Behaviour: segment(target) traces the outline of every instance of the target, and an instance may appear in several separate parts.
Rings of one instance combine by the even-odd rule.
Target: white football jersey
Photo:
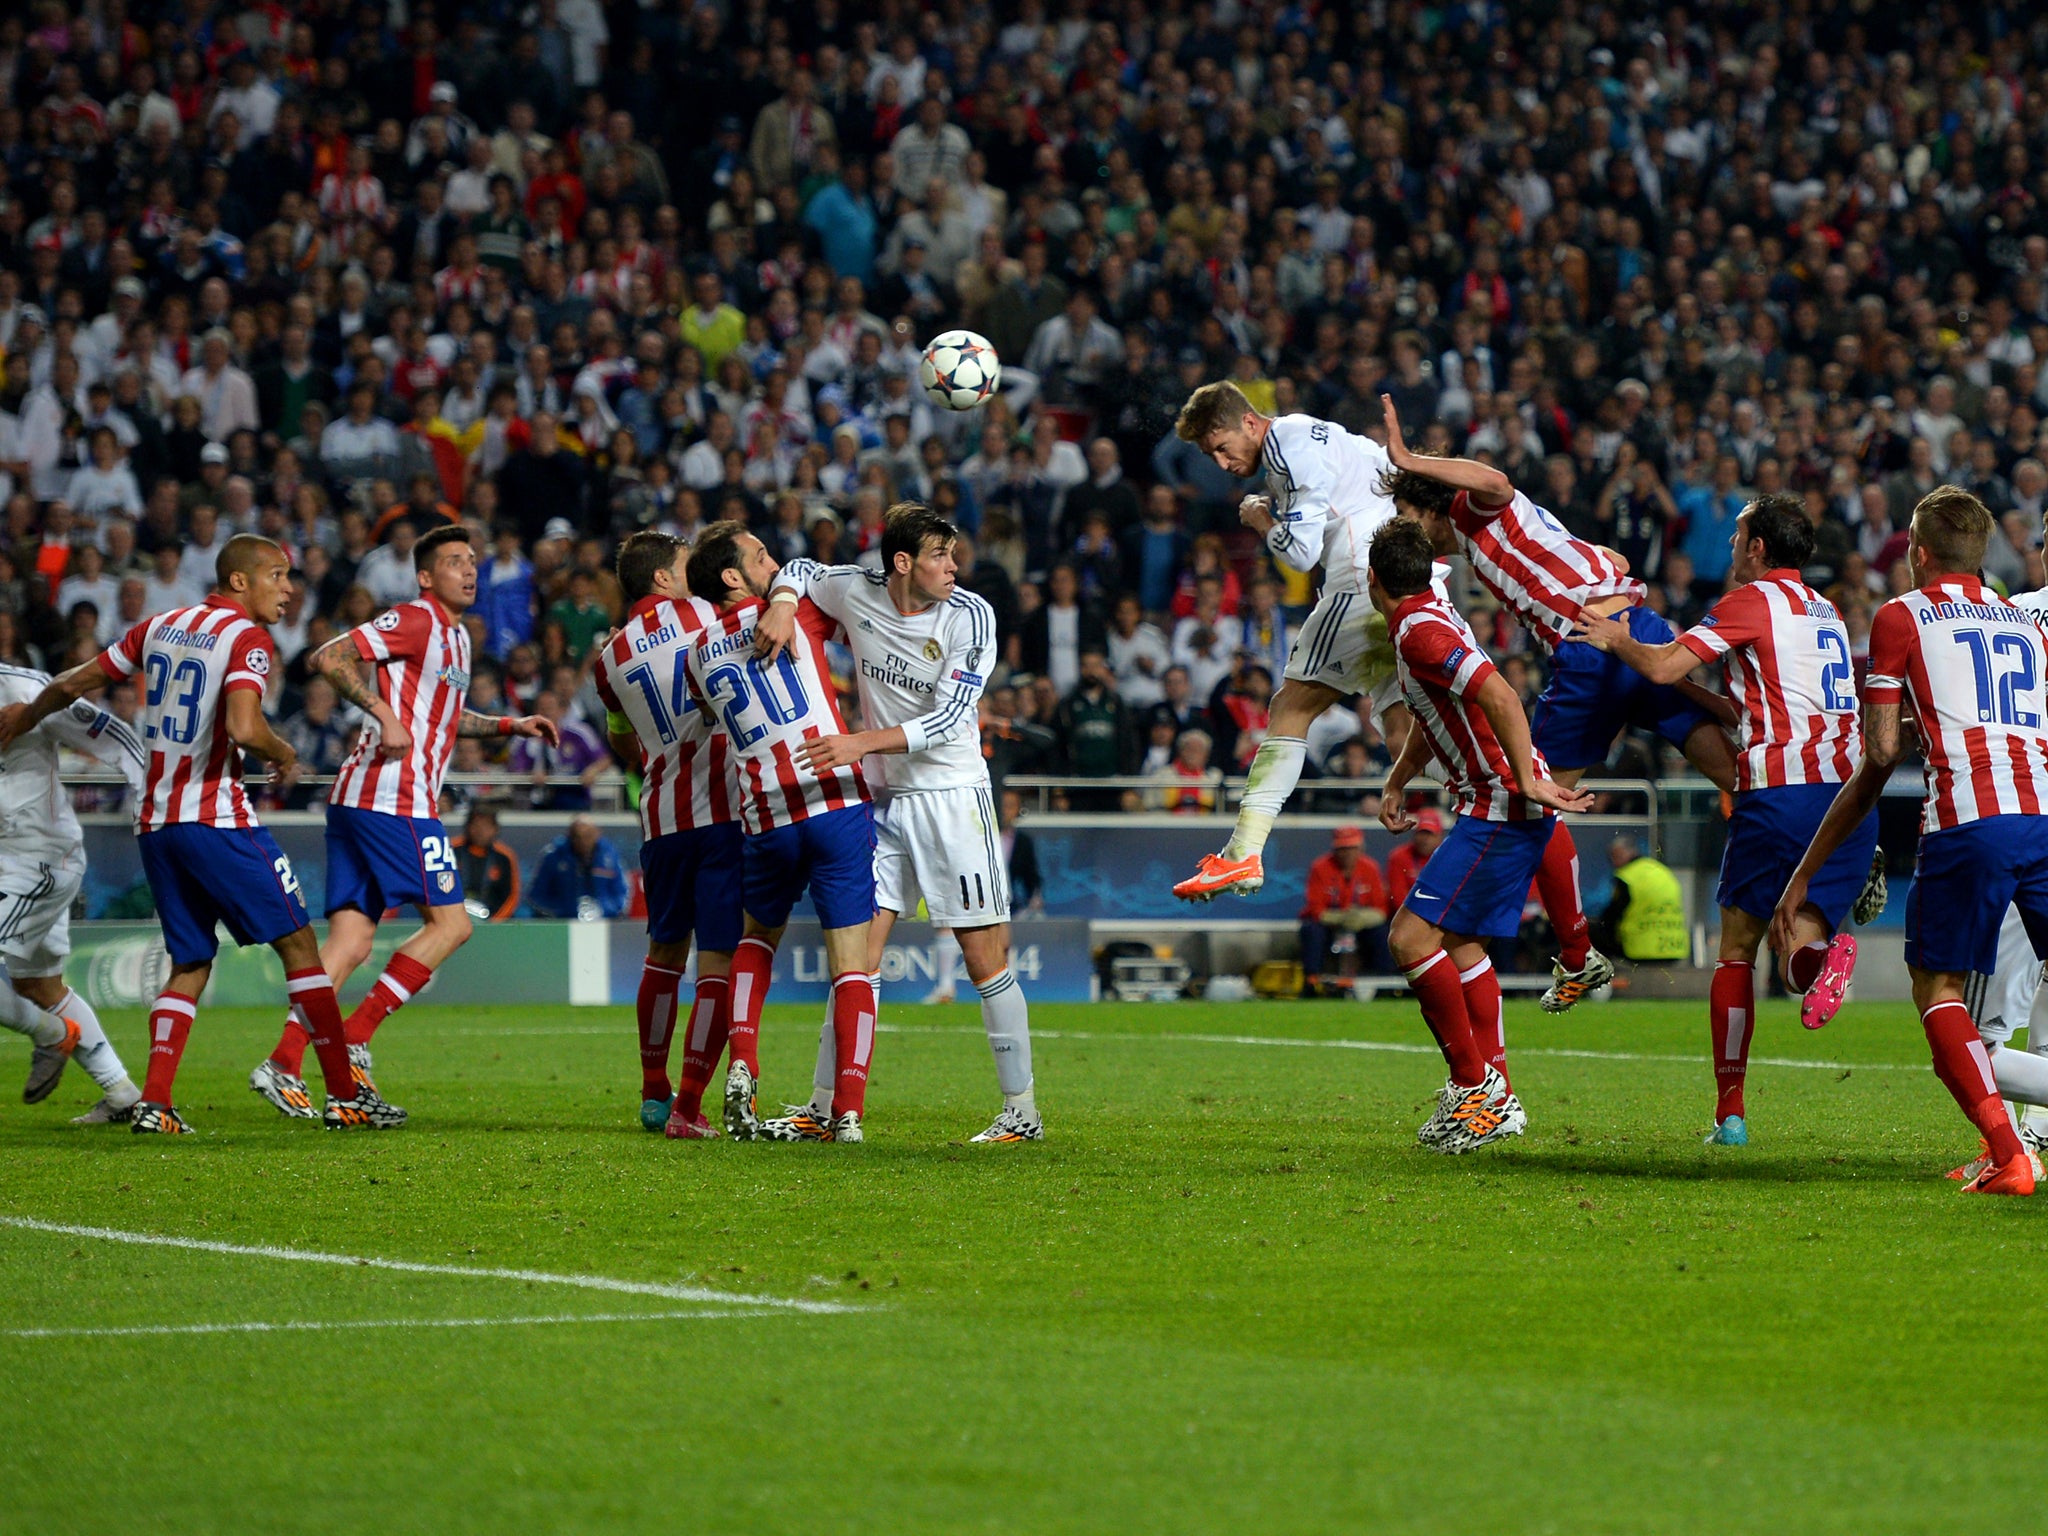
[[[867,761],[869,780],[892,794],[989,785],[980,740],[977,704],[996,653],[994,614],[985,599],[959,588],[945,602],[907,616],[896,609],[883,575],[857,566],[826,566],[799,559],[782,568],[774,586],[795,591],[841,625],[855,660],[863,716],[868,729],[904,728],[910,750],[902,754],[880,754]]]
[[[1397,513],[1392,499],[1381,492],[1378,478],[1392,464],[1384,448],[1371,439],[1349,433],[1340,426],[1300,413],[1274,418],[1267,433],[1262,459],[1276,524],[1266,539],[1273,556],[1294,570],[1307,573],[1322,565],[1325,592],[1364,593],[1368,547],[1374,532]]]
[[[0,853],[54,864],[82,846],[82,831],[59,777],[61,747],[89,755],[119,769],[128,780],[132,800],[141,797],[148,763],[140,740],[128,726],[91,700],[79,700],[41,720],[37,728],[12,743],[0,757]],[[47,673],[0,665],[0,707],[32,701],[51,681]]]

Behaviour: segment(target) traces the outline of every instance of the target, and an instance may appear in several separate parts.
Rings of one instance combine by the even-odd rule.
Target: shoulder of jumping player
[[[957,587],[945,604],[941,622],[951,648],[956,650],[979,649],[987,656],[994,649],[996,624],[992,606],[980,595]]]

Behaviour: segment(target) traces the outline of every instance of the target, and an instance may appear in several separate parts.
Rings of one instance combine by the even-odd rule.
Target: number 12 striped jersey
[[[1845,783],[1863,756],[1849,635],[1835,607],[1790,569],[1777,569],[1722,596],[1701,621],[1677,640],[1703,661],[1724,660],[1730,698],[1739,713],[1737,790],[1777,786]]]
[[[743,826],[752,835],[870,800],[868,786],[857,762],[816,775],[798,753],[806,739],[846,733],[824,662],[823,637],[830,624],[809,602],[799,603],[797,627],[789,647],[773,662],[763,663],[754,653],[756,621],[766,605],[753,598],[716,617],[688,643],[683,660],[690,691],[726,738],[738,761]]]
[[[690,643],[718,619],[716,608],[699,598],[674,600],[650,597],[639,600],[597,662],[594,681],[607,710],[628,720],[644,752],[644,780],[640,807],[644,838],[734,821],[739,815],[739,788],[726,735],[714,729],[710,717],[691,693],[683,663]]]
[[[1885,603],[1873,619],[1865,699],[1879,704],[1910,697],[1925,760],[1924,832],[1934,832],[2000,814],[2040,815],[2048,806],[2048,637],[2030,615],[1996,595],[1975,576],[1946,576]]]

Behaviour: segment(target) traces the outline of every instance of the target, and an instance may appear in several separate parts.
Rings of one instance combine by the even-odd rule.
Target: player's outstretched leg
[[[1916,971],[1913,978],[1936,1075],[1983,1136],[1989,1162],[1963,1186],[1966,1193],[2030,1195],[2040,1174],[2039,1162],[2024,1148],[2008,1116],[1976,1028],[1959,996],[1960,984],[1943,990],[1933,986],[1929,973]]]
[[[102,1097],[83,1115],[74,1118],[73,1124],[125,1123],[142,1091],[130,1080],[126,1068],[90,1004],[62,982],[61,977],[25,979],[24,985],[30,988],[48,987],[45,1005],[52,1012],[79,1025],[80,1039],[72,1058],[102,1090]],[[39,1049],[35,1054],[40,1057],[45,1053]]]
[[[1555,1013],[1567,1011],[1587,995],[1612,981],[1614,973],[1611,962],[1591,946],[1589,925],[1583,907],[1578,853],[1571,831],[1561,817],[1557,819],[1536,876],[1539,895],[1560,944],[1560,955],[1553,967],[1553,983],[1540,1000],[1543,1011]]]
[[[1249,897],[1264,885],[1262,853],[1275,821],[1298,782],[1306,756],[1306,733],[1313,722],[1343,695],[1326,685],[1289,677],[1273,700],[1268,734],[1254,755],[1233,833],[1221,853],[1202,857],[1195,875],[1173,887],[1175,896],[1185,900],[1206,901],[1226,892]]]

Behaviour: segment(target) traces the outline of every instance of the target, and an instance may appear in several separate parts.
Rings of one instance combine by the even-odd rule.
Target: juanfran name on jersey
[[[1476,506],[1462,490],[1453,499],[1450,518],[1461,548],[1481,582],[1541,642],[1552,647],[1567,636],[1586,604],[1617,594],[1639,603],[1648,591],[1642,582],[1627,575],[1608,552],[1572,536],[1555,516],[1516,490],[1504,509]]]

